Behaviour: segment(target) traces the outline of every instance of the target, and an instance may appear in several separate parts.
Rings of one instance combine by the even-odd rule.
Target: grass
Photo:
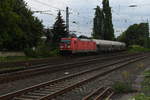
[[[32,60],[36,58],[33,58],[25,56],[10,56],[6,57],[0,57],[0,62],[12,62],[23,61]]]
[[[149,70],[145,72],[144,73],[144,80],[141,85],[142,85],[142,93],[141,93],[137,95],[132,99],[137,100],[150,100],[150,70]]]
[[[150,52],[150,49],[149,48],[145,48],[141,46],[137,45],[133,45],[129,47],[128,50],[129,53],[135,53],[138,52],[136,53],[141,52]]]
[[[128,82],[124,82],[118,81],[114,83],[112,87],[116,94],[117,93],[125,93],[132,92],[132,87],[130,83]]]
[[[150,100],[150,97],[146,96],[146,95],[142,93],[137,95],[136,95],[133,100]]]
[[[147,77],[150,77],[150,70],[149,70],[145,72],[144,71],[144,75],[147,80],[147,78],[150,79]]]
[[[144,77],[145,77],[143,82],[142,83],[142,90],[145,95],[150,97],[150,70],[149,70],[144,73]]]
[[[14,56],[0,57],[0,63],[7,63],[12,62],[27,61],[41,59],[52,57],[54,57],[59,56],[59,52],[58,49],[55,49],[50,51],[49,49],[41,47],[42,48],[39,48],[36,50],[35,51],[31,49],[27,49],[24,51],[26,55],[27,56]],[[20,70],[25,68],[22,66],[10,66],[6,67],[0,66],[0,72],[7,72],[15,70]]]
[[[123,71],[121,74],[122,78],[126,81],[127,80],[129,80],[130,73],[127,71]]]
[[[14,56],[0,57],[0,62],[11,62],[24,61],[32,60],[36,59],[34,60],[43,58],[54,57],[59,56],[59,52],[58,54],[59,51],[58,50],[54,50],[52,51],[45,51],[44,53],[40,51],[36,52],[32,53],[34,52],[28,51],[30,54],[26,56]]]
[[[4,71],[8,72],[7,71],[20,70],[25,68],[23,67],[17,66],[19,67],[0,67],[0,72],[6,72]]]
[[[119,75],[121,76],[123,80],[122,81],[118,81],[114,82],[114,84],[112,86],[113,90],[117,93],[126,93],[134,91],[133,90],[131,82],[129,78],[130,77],[130,73],[128,71],[124,71]]]
[[[144,73],[144,81],[140,84],[142,85],[142,89],[141,93],[137,94],[137,95],[130,99],[128,100],[150,100],[150,70],[149,70],[145,72]],[[112,87],[116,93],[125,93],[132,92],[132,88],[131,84],[128,84],[131,82],[125,82],[117,81],[119,82],[115,82]],[[123,74],[125,77],[128,76],[128,75],[125,71]]]

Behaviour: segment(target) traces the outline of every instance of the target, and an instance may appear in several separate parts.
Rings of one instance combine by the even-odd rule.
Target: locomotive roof
[[[78,40],[87,41],[94,41],[91,39],[80,39]]]
[[[125,43],[116,41],[105,40],[95,39],[88,39],[74,38],[61,38],[63,39],[67,40],[66,39],[72,40],[70,39],[75,40],[88,41],[92,41],[97,43],[95,44],[100,44],[111,45],[109,44],[114,45],[127,45]]]

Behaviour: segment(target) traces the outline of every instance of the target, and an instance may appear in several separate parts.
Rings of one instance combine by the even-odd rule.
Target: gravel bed
[[[122,81],[127,82],[127,81],[131,82],[131,83],[133,87],[133,89],[140,91],[140,90],[141,89],[136,87],[139,86],[141,81],[136,81],[140,74],[141,75],[144,71],[144,70],[148,68],[149,66],[150,68],[150,57],[148,58],[147,58],[143,60],[132,63],[128,65],[124,66],[124,68],[122,68],[105,76],[98,79],[87,84],[75,89],[75,90],[72,91],[68,93],[53,99],[54,100],[81,100],[82,98],[90,93],[96,89],[102,86],[108,86],[112,87],[113,84],[118,81]],[[137,93],[130,93],[128,94],[120,94],[116,95],[111,99],[114,100],[127,100],[131,97]]]
[[[29,87],[33,85],[39,84],[43,82],[45,82],[58,78],[66,76],[70,74],[76,73],[82,71],[89,69],[92,67],[93,68],[99,66],[102,66],[104,62],[107,62],[105,61],[102,61],[100,64],[100,61],[98,65],[97,64],[89,66],[90,65],[82,66],[84,67],[79,67],[71,69],[60,71],[53,73],[48,73],[36,76],[30,77],[31,78],[26,78],[24,79],[11,82],[3,84],[0,84],[0,88],[1,92],[0,90],[0,95],[3,95],[8,93],[11,92],[18,90],[23,89],[27,87]],[[110,63],[114,61],[114,59],[112,60],[107,61],[109,64]]]
[[[10,66],[7,66],[11,64],[7,63],[6,62],[6,66],[5,63],[3,67],[3,64],[0,64],[1,68],[0,66],[0,75],[3,74],[7,73],[20,71],[23,70],[33,69],[39,67],[44,67],[43,64],[46,64],[47,62],[48,66],[52,65],[61,64],[72,62],[83,61],[88,60],[94,58],[100,57],[102,58],[107,56],[108,57],[112,55],[113,53],[111,54],[94,55],[80,56],[73,55],[71,56],[63,56],[57,57],[47,58],[41,62],[42,61],[36,62],[39,60],[35,60],[32,62],[33,61],[29,61],[29,63],[26,63],[26,61],[22,62],[22,65],[20,61],[19,64],[16,62]],[[115,53],[116,55],[120,53]],[[41,64],[42,66],[38,66]],[[37,65],[38,65],[37,67],[36,65]]]

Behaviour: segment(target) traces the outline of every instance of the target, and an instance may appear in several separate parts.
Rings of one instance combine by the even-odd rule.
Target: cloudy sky
[[[101,0],[25,0],[27,3],[29,8],[34,11],[46,11],[41,14],[42,13],[35,13],[34,15],[38,17],[41,21],[42,20],[45,27],[52,27],[54,23],[59,9],[62,11],[62,15],[65,20],[65,13],[66,6],[68,6],[70,11],[70,31],[76,31],[78,32],[74,32],[78,35],[82,34],[83,35],[90,36],[92,31],[93,21],[94,14],[95,10],[94,9],[97,5],[102,6],[101,2],[103,1]],[[110,5],[112,8],[113,22],[115,31],[115,35],[117,36],[122,32],[127,29],[129,25],[131,25],[135,23],[146,22],[150,20],[150,12],[147,10],[150,10],[150,0],[110,0]],[[128,7],[131,5],[137,5],[137,7]],[[75,24],[74,22],[75,20]]]

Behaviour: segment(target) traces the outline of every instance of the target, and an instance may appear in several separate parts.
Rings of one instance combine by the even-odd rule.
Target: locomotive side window
[[[64,43],[69,45],[71,41],[69,40],[61,40],[61,43]]]

